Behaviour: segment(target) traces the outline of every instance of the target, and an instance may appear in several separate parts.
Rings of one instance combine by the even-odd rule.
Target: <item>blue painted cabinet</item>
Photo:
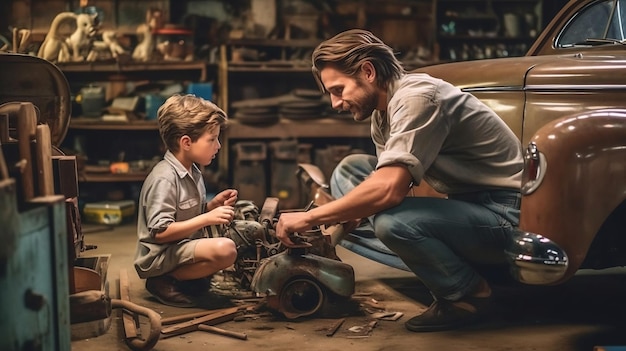
[[[63,196],[48,196],[35,203],[30,203],[23,209],[17,209],[16,186],[13,179],[0,180],[0,350],[5,351],[63,351],[71,349],[69,302],[68,262],[65,208]]]

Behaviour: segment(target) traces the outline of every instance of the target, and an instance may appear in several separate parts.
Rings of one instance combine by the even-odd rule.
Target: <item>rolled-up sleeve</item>
[[[167,179],[163,178],[158,178],[153,181],[145,191],[144,196],[146,225],[151,237],[153,237],[158,233],[164,231],[170,224],[176,220],[177,199],[176,192],[176,185]]]
[[[449,129],[445,123],[445,119],[436,117],[441,112],[438,102],[428,96],[417,95],[409,97],[395,97],[389,102],[388,109],[389,118],[388,135],[385,140],[385,133],[372,133],[375,144],[379,147],[377,169],[392,164],[402,164],[406,165],[416,184],[420,183],[426,171],[434,161],[445,140]]]

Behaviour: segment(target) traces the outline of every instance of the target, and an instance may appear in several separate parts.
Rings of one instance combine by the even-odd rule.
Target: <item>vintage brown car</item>
[[[626,265],[626,0],[571,0],[549,23],[525,56],[440,64],[422,68],[417,70],[448,81],[478,97],[498,113],[519,137],[525,149],[525,169],[523,178],[520,229],[507,250],[515,279],[528,284],[557,284],[565,281],[581,269],[600,269]]]
[[[525,56],[438,64],[414,70],[443,79],[476,96],[498,113],[520,139],[525,150],[525,169],[521,186],[522,196],[520,225],[506,252],[510,260],[510,269],[515,279],[523,283],[545,285],[563,283],[581,269],[600,269],[626,266],[626,0],[570,0],[540,34]],[[381,263],[401,269],[408,269],[395,255],[374,238],[353,231],[339,243],[345,248]]]

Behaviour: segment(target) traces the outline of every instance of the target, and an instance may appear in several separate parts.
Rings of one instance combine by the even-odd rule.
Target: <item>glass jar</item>
[[[156,50],[160,55],[163,60],[170,61],[194,61],[194,54],[193,31],[185,28],[170,27],[166,26],[166,27],[154,30],[153,33],[156,39]]]

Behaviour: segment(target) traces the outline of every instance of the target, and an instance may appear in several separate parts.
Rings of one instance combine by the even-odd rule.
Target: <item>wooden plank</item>
[[[227,330],[209,325],[201,324],[199,325],[198,326],[198,330],[208,332],[219,335],[226,336],[242,340],[247,340],[247,334],[234,331]]]
[[[52,157],[52,148],[51,135],[49,127],[47,124],[41,124],[36,126],[36,162],[38,177],[37,175],[39,195],[42,196],[54,195],[54,178],[51,159]]]
[[[129,311],[123,311],[123,324],[125,332],[126,339],[131,339],[139,337],[141,334],[140,330],[138,329],[134,318]],[[120,269],[120,296],[121,300],[130,301],[130,285],[126,269]]]
[[[162,329],[161,332],[162,337],[165,338],[181,334],[198,330],[198,325],[200,324],[213,325],[234,319],[235,316],[241,313],[241,307],[231,307],[233,308],[228,308],[217,310],[205,316],[181,323],[170,326]]]
[[[164,325],[174,324],[191,320],[196,318],[203,317],[209,314],[214,313],[214,311],[209,310],[205,310],[207,311],[195,312],[172,317],[162,318],[161,322],[163,326]]]

